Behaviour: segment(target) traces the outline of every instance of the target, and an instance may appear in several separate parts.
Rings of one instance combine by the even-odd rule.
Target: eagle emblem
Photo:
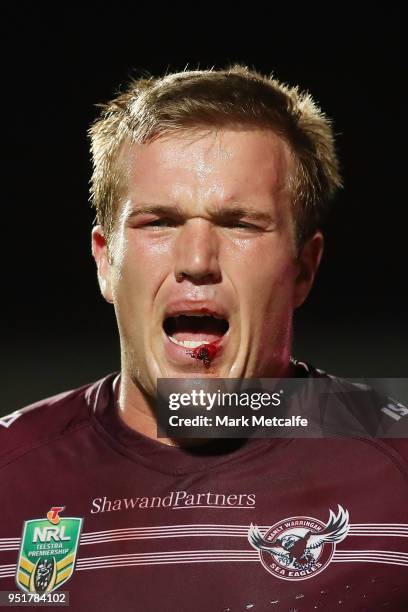
[[[331,561],[335,550],[335,546],[347,536],[349,529],[349,512],[339,505],[337,515],[329,509],[329,517],[326,524],[315,518],[302,516],[285,519],[273,525],[263,536],[256,525],[251,524],[248,533],[249,542],[259,553],[262,564],[268,571],[279,578],[291,580],[300,580],[310,578],[325,569]]]

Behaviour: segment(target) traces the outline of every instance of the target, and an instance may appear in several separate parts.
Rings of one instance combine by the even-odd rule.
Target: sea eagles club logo
[[[26,521],[24,525],[17,567],[16,582],[19,588],[29,593],[48,593],[57,589],[71,577],[73,572],[82,524],[82,518],[63,518],[59,516],[65,507],[52,507],[48,512],[45,518],[35,519]]]
[[[349,528],[349,512],[339,505],[337,515],[331,510],[326,524],[317,519],[303,516],[285,519],[275,524],[263,536],[257,526],[251,525],[248,532],[248,539],[250,543],[259,553],[260,560],[265,569],[276,577],[287,580],[304,580],[312,577],[324,570],[330,562],[335,552],[335,545],[346,538]]]

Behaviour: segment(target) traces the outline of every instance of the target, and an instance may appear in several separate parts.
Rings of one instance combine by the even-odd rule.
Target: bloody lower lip
[[[210,367],[212,361],[220,350],[219,344],[221,339],[209,343],[203,344],[190,351],[188,353],[192,358],[196,359],[201,360],[206,368]]]
[[[193,349],[177,345],[170,341],[166,333],[163,330],[165,352],[168,360],[176,365],[186,365],[191,364],[192,360],[196,361],[197,365],[201,363],[204,367],[208,368],[215,358],[219,356],[227,340],[228,332],[218,339],[209,343],[204,343]]]

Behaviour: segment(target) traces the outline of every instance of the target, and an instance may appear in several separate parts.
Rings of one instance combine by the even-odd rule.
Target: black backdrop
[[[336,203],[326,231],[326,253],[315,288],[306,305],[295,316],[295,355],[334,373],[346,376],[407,376],[406,227],[403,220],[405,211],[406,158],[403,116],[406,50],[402,41],[402,13],[370,9],[370,15],[339,14],[335,4],[331,5],[332,14],[299,15],[294,6],[284,15],[248,7],[220,17],[220,6],[205,4],[188,7],[154,8],[150,12],[114,7],[51,13],[37,7],[21,7],[3,16],[2,87],[2,135],[5,175],[2,186],[2,244],[3,316],[1,349],[2,395],[0,413],[6,413],[42,397],[88,382],[119,367],[119,353],[113,311],[99,296],[90,248],[90,231],[93,215],[88,203],[89,164],[86,130],[96,113],[94,104],[111,98],[128,77],[144,70],[154,74],[191,67],[221,67],[237,60],[311,92],[334,122],[345,186]]]

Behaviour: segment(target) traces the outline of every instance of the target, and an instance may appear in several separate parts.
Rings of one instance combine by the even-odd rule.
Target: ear
[[[92,228],[92,253],[96,263],[97,267],[98,280],[101,292],[107,302],[112,303],[113,301],[112,297],[111,276],[112,272],[109,260],[108,249],[105,237],[101,227],[99,225]]]
[[[299,307],[306,299],[312,287],[316,273],[318,269],[323,252],[324,240],[321,232],[316,232],[312,237],[307,240],[301,249],[297,259],[298,267],[298,274],[295,286],[295,295],[294,304],[295,308]]]

